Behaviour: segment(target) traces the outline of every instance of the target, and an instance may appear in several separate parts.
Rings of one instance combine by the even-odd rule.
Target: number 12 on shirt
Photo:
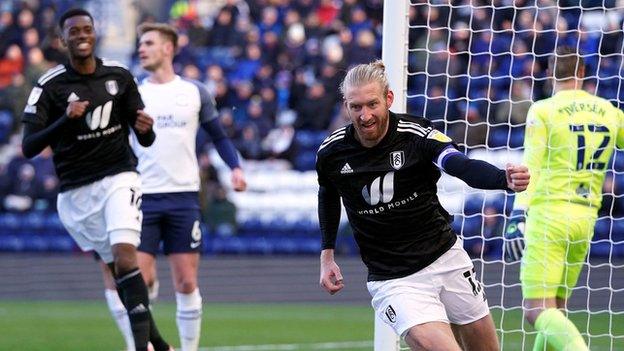
[[[591,125],[570,125],[570,131],[577,133],[577,156],[576,169],[579,170],[585,169],[592,170],[603,170],[606,168],[607,162],[600,162],[599,158],[603,153],[610,140],[609,130],[606,126],[589,124]],[[585,156],[586,142],[585,127],[587,127],[587,131],[591,133],[603,133],[601,142],[589,161],[590,162],[585,163]],[[590,138],[594,139],[600,136],[592,134]]]

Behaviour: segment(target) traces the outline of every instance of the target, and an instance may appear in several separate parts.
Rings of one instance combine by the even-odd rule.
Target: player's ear
[[[577,78],[580,79],[581,79],[585,77],[585,67],[584,65],[580,65],[578,68],[577,73]]]
[[[57,30],[58,36],[62,45],[67,48],[68,47],[67,43],[65,39],[65,32],[63,28],[59,29],[61,30]]]
[[[393,91],[389,89],[386,96],[387,107],[390,108],[394,100],[394,96]]]

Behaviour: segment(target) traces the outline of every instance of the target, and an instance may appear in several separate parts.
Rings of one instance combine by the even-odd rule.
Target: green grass
[[[348,306],[289,304],[205,304],[201,346],[209,348],[218,346],[241,345],[298,344],[372,340],[373,330],[372,312],[368,306]],[[0,305],[0,350],[64,350],[122,350],[123,343],[103,301],[79,302],[2,301]],[[624,335],[624,317],[620,315],[611,316],[611,324],[609,314],[590,315],[589,328],[592,335],[598,335],[591,338],[591,350],[624,350],[624,340],[598,334],[609,334],[609,324],[613,335]],[[504,312],[502,325],[505,332],[502,339],[504,350],[531,350],[534,335],[530,334],[523,337],[521,316],[518,310]],[[177,345],[177,333],[174,320],[175,306],[170,303],[157,303],[154,313],[161,331],[165,338]],[[575,314],[572,319],[584,331],[587,327],[588,314]],[[495,309],[494,315],[497,328],[501,327],[501,312]],[[367,348],[354,348],[350,351],[363,350]],[[296,350],[307,350],[311,348],[300,347]]]

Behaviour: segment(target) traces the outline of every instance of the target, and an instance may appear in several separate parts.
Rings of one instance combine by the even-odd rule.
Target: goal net
[[[521,163],[527,112],[532,103],[550,96],[551,88],[547,72],[548,60],[558,46],[572,46],[585,60],[584,90],[607,99],[619,108],[624,98],[624,91],[621,87],[624,3],[620,1],[501,1],[394,0],[384,2],[383,56],[398,103],[392,110],[426,117],[449,136],[472,158],[484,159],[502,168],[508,162]],[[502,348],[506,350],[532,350],[536,332],[522,317],[522,298],[519,279],[519,263],[506,264],[502,257],[503,231],[513,205],[513,196],[503,192],[474,190],[458,180],[445,175],[439,182],[440,199],[445,207],[454,217],[453,229],[464,238],[464,243],[484,284]],[[610,163],[603,192],[604,198],[587,258],[577,285],[573,290],[566,313],[575,324],[592,350],[624,350],[624,275],[620,272],[624,262],[624,222],[620,219],[624,210],[622,196],[624,189],[624,153],[617,149]],[[383,322],[376,321],[375,350],[407,349]]]

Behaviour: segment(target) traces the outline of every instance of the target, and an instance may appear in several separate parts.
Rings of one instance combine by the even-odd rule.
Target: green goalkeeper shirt
[[[603,183],[609,160],[614,151],[614,144],[620,148],[624,147],[624,113],[606,100],[581,90],[562,90],[550,98],[535,102],[528,112],[524,144],[523,162],[531,171],[531,180],[527,191],[516,194],[514,209],[526,209],[532,206],[555,201],[561,201],[580,204],[593,208],[597,211],[601,204]]]

